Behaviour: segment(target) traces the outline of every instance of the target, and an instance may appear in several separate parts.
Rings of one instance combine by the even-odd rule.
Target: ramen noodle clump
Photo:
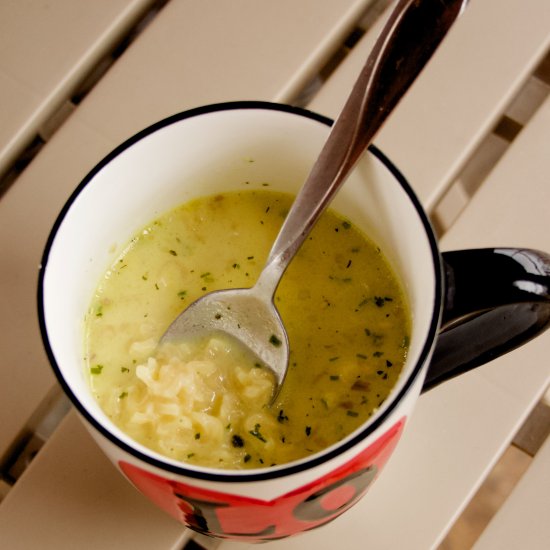
[[[343,439],[361,425],[382,405],[398,378],[407,354],[410,322],[409,314],[400,285],[378,247],[350,222],[330,210],[324,214],[283,277],[274,299],[288,331],[290,346],[290,368],[282,390],[273,404],[274,376],[234,340],[217,334],[208,339],[158,345],[166,328],[185,307],[206,292],[224,288],[253,286],[291,203],[292,196],[266,190],[250,190],[199,198],[164,214],[137,233],[99,283],[86,318],[86,360],[91,388],[102,409],[121,430],[148,448],[176,460],[202,466],[231,469],[267,467],[307,457]]]

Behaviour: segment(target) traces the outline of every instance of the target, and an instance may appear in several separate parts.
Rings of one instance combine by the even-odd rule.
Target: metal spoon
[[[427,62],[454,21],[466,5],[467,0],[400,0],[391,14],[354,86],[350,95],[306,181],[299,192],[271,250],[266,263],[255,285],[250,288],[214,291],[197,300],[178,316],[162,337],[161,343],[182,340],[220,332],[228,334],[241,342],[274,373],[276,381],[275,398],[284,380],[288,368],[289,348],[287,333],[272,298],[284,272],[316,222],[344,181],[391,111]]]

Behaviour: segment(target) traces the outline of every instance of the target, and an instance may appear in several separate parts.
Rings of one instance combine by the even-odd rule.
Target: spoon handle
[[[272,248],[265,266],[256,285],[264,292],[273,294],[283,273],[319,218],[387,117],[425,65],[457,17],[466,5],[467,0],[399,0],[376,42],[360,74],[344,107],[332,128],[328,138],[316,162],[296,198]]]

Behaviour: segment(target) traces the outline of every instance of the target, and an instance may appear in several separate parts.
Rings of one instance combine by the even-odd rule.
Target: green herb
[[[365,360],[366,358],[367,360],[367,355],[361,353],[357,353],[356,356],[357,358]]]
[[[90,368],[90,371],[92,375],[100,375],[104,367],[100,364],[98,364]]]
[[[345,220],[342,223],[343,228],[346,229],[350,229],[352,225],[349,221]]]
[[[305,429],[305,433],[308,438],[311,434],[311,426],[306,426]]]
[[[222,317],[223,316],[219,313],[216,313],[214,317],[216,320],[220,320]]]
[[[130,369],[126,367],[121,367],[121,369],[120,369],[122,373],[125,373],[130,372]]]
[[[358,413],[352,410],[347,410],[346,413],[347,416],[353,417],[357,417],[358,415]]]
[[[338,360],[339,358],[339,356],[335,356],[330,358],[329,357],[329,362],[333,362]]]
[[[380,351],[375,351],[373,354],[374,357],[379,357],[383,356],[384,352]]]
[[[123,398],[127,397],[128,393],[128,392],[125,391],[123,392],[119,395],[119,399],[123,399]]]
[[[260,430],[261,425],[260,424],[256,424],[254,430],[250,430],[249,432],[250,434],[258,439],[263,442],[267,442],[267,441],[264,437],[259,430]]]
[[[340,378],[340,376],[338,375],[330,375],[330,380],[333,381],[338,381]]]
[[[187,459],[189,459],[195,456],[195,453],[191,453],[187,454]]]
[[[148,280],[148,276],[149,275],[145,274],[143,275],[142,276],[142,280],[146,281]]]
[[[95,313],[96,317],[102,317],[103,315],[103,306],[101,303],[97,308]]]
[[[274,334],[272,334],[269,339],[269,341],[272,345],[276,347],[280,347],[282,345],[282,341]]]
[[[251,455],[249,454],[245,454],[244,458],[243,459],[245,463],[249,462],[251,459]]]
[[[177,296],[182,300],[186,297],[187,293],[187,291],[186,290],[182,290],[177,293]]]
[[[244,446],[244,442],[241,436],[240,436],[236,434],[232,436],[232,443],[233,447],[238,448],[240,448]]]
[[[199,440],[201,436],[200,432],[196,432],[198,433],[195,433],[194,438],[195,440]]]
[[[282,423],[289,420],[288,416],[285,415],[283,409],[279,410],[278,416],[277,418],[278,422]]]
[[[177,256],[177,252],[175,250],[171,249],[170,251],[169,249],[169,253],[174,256]]]
[[[329,280],[335,281],[348,284],[352,282],[354,280],[350,277],[337,277],[333,275],[329,275]]]

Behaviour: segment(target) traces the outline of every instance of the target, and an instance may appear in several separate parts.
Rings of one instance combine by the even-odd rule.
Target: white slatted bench
[[[240,0],[227,5],[206,1],[198,5],[171,0],[56,133],[0,201],[0,239],[3,260],[0,275],[2,311],[13,311],[9,322],[2,318],[0,377],[0,456],[11,450],[17,435],[34,421],[31,414],[57,390],[42,351],[35,322],[34,299],[36,267],[49,226],[68,193],[94,163],[125,137],[165,115],[200,104],[231,99],[265,99],[293,101],[358,21],[368,1],[315,1],[263,3]],[[547,334],[522,349],[422,396],[410,428],[384,474],[361,503],[330,526],[294,540],[271,544],[273,548],[332,547],[344,540],[347,548],[427,548],[436,546],[491,468],[548,385],[550,368],[540,359],[549,353],[550,341]],[[426,206],[432,210],[461,170],[550,46],[550,7],[546,0],[532,1],[528,10],[522,0],[474,0],[376,141],[404,171]],[[182,548],[190,534],[153,507],[120,477],[90,440],[73,413],[69,414],[0,504],[0,548],[26,548],[38,544],[43,548]],[[526,126],[442,240],[443,249],[501,244],[530,246],[550,250],[547,219],[550,128],[548,100]],[[327,115],[335,115],[373,39],[368,33],[308,105]],[[504,9],[508,16],[496,20],[494,14]]]
[[[20,2],[12,0],[0,3],[0,106],[0,175],[4,174],[21,154],[39,135],[45,140],[56,124],[71,112],[70,98],[100,62],[120,41],[125,34],[153,4],[153,0],[97,0],[93,2],[78,3],[67,0]]]
[[[550,437],[537,453],[534,460],[529,469],[521,479],[511,495],[506,501],[475,544],[475,550],[501,550],[505,544],[510,548],[528,548],[532,550],[542,550],[547,549],[550,541],[550,522],[548,522],[548,495],[550,491]]]

